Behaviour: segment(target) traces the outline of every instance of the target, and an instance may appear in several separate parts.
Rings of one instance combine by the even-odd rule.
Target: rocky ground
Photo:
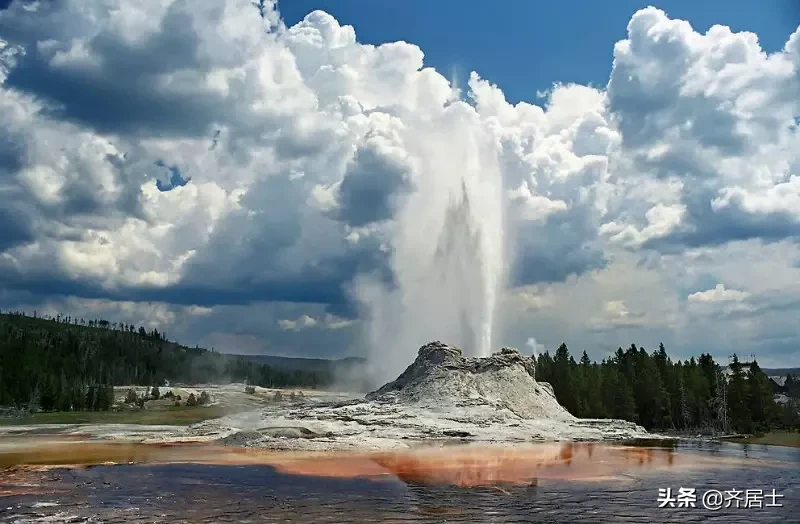
[[[643,428],[627,421],[577,419],[559,405],[549,384],[535,382],[533,359],[507,347],[487,358],[467,358],[456,348],[435,341],[420,348],[417,359],[398,378],[366,396],[310,391],[282,392],[257,388],[254,393],[244,394],[244,385],[206,386],[199,388],[179,388],[182,393],[204,390],[210,393],[215,404],[232,408],[235,413],[186,427],[101,425],[52,428],[47,430],[107,439],[144,442],[200,441],[247,447],[295,450],[366,450],[399,449],[434,443],[462,442],[485,443],[526,443],[539,440],[621,440],[652,437]],[[42,426],[18,427],[0,429],[0,434],[11,432],[42,431]]]

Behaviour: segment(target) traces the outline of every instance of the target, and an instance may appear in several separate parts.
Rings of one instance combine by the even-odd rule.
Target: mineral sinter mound
[[[549,384],[535,381],[535,359],[520,354],[516,349],[505,348],[487,357],[465,357],[458,348],[437,341],[421,346],[415,360],[397,379],[362,397],[307,400],[298,403],[272,402],[259,409],[199,423],[189,428],[193,436],[205,438],[221,438],[241,446],[298,450],[372,450],[405,449],[439,440],[459,439],[463,442],[510,445],[529,443],[534,440],[592,440],[641,438],[649,435],[644,429],[631,422],[615,420],[577,419],[559,404]]]
[[[367,400],[382,402],[397,402],[441,409],[483,405],[506,410],[521,418],[529,419],[542,418],[565,420],[575,420],[573,416],[557,402],[551,386],[546,383],[537,383],[535,379],[535,358],[521,355],[516,348],[504,348],[488,357],[482,358],[465,357],[460,349],[435,341],[422,346],[415,361],[395,380],[366,396]]]

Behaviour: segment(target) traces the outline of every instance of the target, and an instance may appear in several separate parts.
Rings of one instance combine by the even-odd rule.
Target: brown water
[[[800,475],[800,449],[699,443],[664,446],[629,446],[587,443],[545,443],[516,448],[461,446],[375,454],[289,454],[197,445],[138,445],[28,438],[24,441],[0,444],[0,518],[0,522],[309,522],[693,522],[797,522]],[[781,494],[780,507],[703,509],[700,496],[708,490],[755,489]],[[658,489],[692,487],[697,489],[696,508],[657,508]],[[85,464],[80,467],[53,467],[53,464]],[[86,466],[108,462],[123,464]]]

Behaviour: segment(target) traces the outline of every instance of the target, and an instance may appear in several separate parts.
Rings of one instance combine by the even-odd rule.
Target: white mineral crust
[[[310,405],[274,405],[258,411],[243,413],[201,423],[189,428],[195,436],[218,435],[226,443],[243,446],[312,450],[402,448],[455,439],[470,442],[503,443],[525,443],[537,440],[617,440],[648,437],[647,432],[635,423],[619,420],[577,419],[558,403],[550,385],[534,379],[534,358],[521,355],[517,349],[505,348],[487,358],[466,358],[458,348],[433,341],[420,348],[417,359],[395,380],[362,398],[331,402],[320,400]]]
[[[382,450],[441,444],[453,441],[511,445],[546,440],[620,440],[651,437],[642,427],[627,421],[607,419],[577,419],[557,402],[551,386],[535,380],[534,358],[521,355],[517,349],[506,348],[486,358],[468,358],[457,348],[437,341],[420,347],[416,360],[395,380],[364,396],[308,390],[293,398],[286,392],[276,401],[274,389],[256,388],[255,395],[245,395],[243,384],[220,386],[194,387],[193,391],[208,390],[217,405],[230,408],[235,414],[189,426],[85,425],[61,425],[0,428],[0,434],[22,436],[26,431],[85,435],[91,438],[144,442],[168,442],[197,441],[248,447],[307,451],[342,450]],[[187,395],[189,387],[176,390]]]

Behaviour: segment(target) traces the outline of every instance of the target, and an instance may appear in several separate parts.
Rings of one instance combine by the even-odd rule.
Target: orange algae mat
[[[90,465],[143,463],[152,464],[187,463],[218,465],[268,465],[285,474],[343,478],[399,479],[404,482],[422,484],[442,484],[464,486],[532,485],[543,479],[592,481],[619,478],[627,472],[659,471],[665,468],[695,469],[734,466],[741,462],[737,459],[720,459],[668,448],[623,446],[605,443],[571,442],[538,443],[511,447],[470,445],[420,448],[396,451],[363,453],[325,452],[292,452],[248,449],[195,443],[145,444],[87,440],[79,438],[49,437],[28,437],[19,440],[5,439],[0,446],[0,495],[14,483],[11,479],[22,471],[42,471],[57,467],[81,467]]]

